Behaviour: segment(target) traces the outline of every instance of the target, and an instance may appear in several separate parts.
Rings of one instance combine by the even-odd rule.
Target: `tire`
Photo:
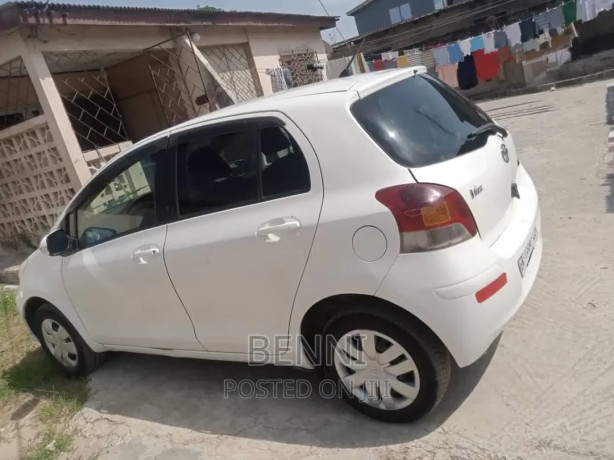
[[[62,313],[47,302],[37,309],[34,316],[33,330],[47,356],[63,371],[70,376],[84,376],[89,374],[99,367],[104,362],[104,353],[96,353],[84,342],[82,338]],[[52,342],[62,343],[58,353],[62,358],[56,357],[52,351],[55,347]],[[49,332],[50,328],[58,336],[52,336]]]
[[[333,380],[341,391],[344,400],[357,410],[373,418],[388,422],[402,423],[415,421],[425,416],[437,406],[447,390],[451,373],[451,362],[449,352],[431,332],[400,315],[385,311],[373,312],[373,306],[367,306],[349,314],[335,318],[326,325],[324,332],[322,371],[325,378]],[[359,365],[358,383],[368,374],[367,382],[375,383],[376,389],[370,386],[372,399],[368,399],[367,383],[363,386],[357,383],[352,392],[344,383],[338,370],[347,371],[346,366],[338,363],[335,353],[336,347],[350,336],[353,344],[355,339],[360,341],[353,350],[360,348],[369,335],[371,330],[376,338],[373,342],[381,346],[380,353],[392,348],[393,344],[402,348],[405,353],[390,361],[387,370],[397,365],[396,370],[413,368],[414,370],[393,378],[386,371],[374,370],[369,366],[381,367],[377,362],[380,356],[384,360],[384,355],[377,355],[376,361],[366,357],[367,365],[364,369]],[[411,396],[406,397],[395,390],[401,390],[406,393],[411,388]],[[344,355],[353,366],[360,362]],[[350,369],[346,379],[354,379]],[[365,331],[358,336],[351,334],[356,331]],[[383,395],[389,396],[385,401]],[[389,406],[394,402],[395,406]]]

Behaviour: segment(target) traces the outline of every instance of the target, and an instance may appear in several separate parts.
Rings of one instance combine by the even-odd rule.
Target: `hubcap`
[[[335,347],[334,361],[336,370],[345,388],[359,400],[376,408],[386,410],[398,410],[408,406],[414,401],[418,394],[420,387],[420,379],[418,370],[410,354],[399,344],[391,338],[379,332],[368,330],[354,330],[343,335],[338,341]]]
[[[76,346],[72,338],[66,329],[56,321],[52,319],[45,319],[42,323],[42,333],[45,344],[56,360],[68,368],[73,368],[77,366],[78,360],[78,356]]]

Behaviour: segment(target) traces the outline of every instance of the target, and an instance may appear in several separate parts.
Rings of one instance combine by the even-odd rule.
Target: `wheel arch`
[[[37,311],[42,305],[51,303],[45,299],[40,297],[35,296],[30,298],[25,302],[24,307],[24,311],[23,315],[26,323],[32,333],[34,333],[33,322]]]
[[[407,310],[393,303],[375,296],[369,295],[348,293],[331,296],[319,301],[308,310],[303,317],[300,326],[300,333],[302,338],[309,350],[315,350],[315,336],[324,330],[327,324],[349,314],[375,314],[384,312],[395,318],[410,323],[432,337],[447,350],[449,350],[436,333],[424,322]]]

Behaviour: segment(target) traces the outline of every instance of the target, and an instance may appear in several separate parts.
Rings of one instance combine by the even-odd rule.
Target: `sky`
[[[114,6],[129,6],[169,8],[193,8],[199,5],[203,6],[208,5],[228,10],[278,12],[317,15],[326,15],[318,0],[260,0],[254,1],[244,0],[115,0],[57,0],[56,3],[87,4]],[[329,30],[323,32],[323,38],[330,42],[335,42],[358,35],[353,17],[345,16],[347,12],[364,0],[321,0],[325,7],[332,16],[339,16],[341,20],[337,23],[339,31]],[[0,0],[0,4],[6,3],[10,0]]]

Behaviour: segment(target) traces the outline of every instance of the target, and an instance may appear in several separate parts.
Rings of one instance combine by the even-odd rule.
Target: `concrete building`
[[[281,86],[297,86],[325,79],[322,68],[327,62],[320,31],[335,26],[336,18],[285,14],[88,6],[30,2],[12,2],[0,7],[0,239],[24,235],[40,235],[49,229],[61,208],[104,162],[134,143],[155,132],[218,108],[271,93]],[[126,186],[139,186],[137,178],[127,178]]]

